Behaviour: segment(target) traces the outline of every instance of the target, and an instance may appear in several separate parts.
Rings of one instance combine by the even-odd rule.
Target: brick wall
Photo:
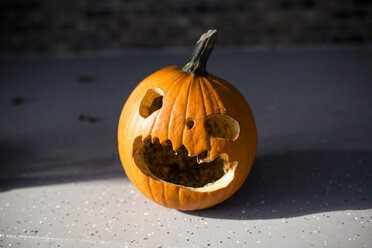
[[[199,36],[203,32],[210,28],[217,28],[219,32],[219,45],[263,45],[322,44],[372,44],[372,0],[303,0],[299,1],[289,0],[228,0],[206,1],[184,0],[171,1],[141,0],[124,1],[116,0],[0,0],[1,17],[0,53],[43,52],[88,51],[136,48],[178,47],[191,46]]]

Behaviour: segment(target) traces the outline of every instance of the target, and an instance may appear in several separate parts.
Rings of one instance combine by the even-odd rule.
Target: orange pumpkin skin
[[[234,87],[226,81],[211,74],[205,75],[198,75],[180,70],[178,66],[169,66],[154,73],[142,81],[134,90],[126,101],[120,117],[118,129],[118,142],[120,158],[123,166],[128,177],[137,188],[141,192],[148,198],[165,207],[183,210],[192,210],[208,208],[225,200],[231,196],[241,187],[249,172],[254,160],[257,143],[257,135],[254,117],[248,104],[241,93]],[[182,145],[186,148],[189,156],[196,156],[204,151],[209,151],[211,160],[222,154],[227,154],[229,162],[236,161],[234,168],[216,183],[212,183],[203,187],[190,187],[162,180],[141,169],[134,157],[135,150],[134,145],[137,139],[144,139],[149,137],[153,140],[158,139],[162,145],[171,140],[172,149],[176,152]],[[214,114],[222,114],[231,116],[239,123],[240,131],[234,140],[216,137],[212,137],[205,127],[205,121],[207,117]],[[163,92],[163,100],[161,108],[155,111],[145,118],[140,113],[141,103],[149,89],[160,88]],[[189,117],[195,121],[191,129],[186,128],[186,121]]]

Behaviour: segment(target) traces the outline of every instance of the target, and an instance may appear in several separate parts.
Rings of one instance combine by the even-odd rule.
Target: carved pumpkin
[[[157,203],[166,207],[184,210],[193,210],[207,208],[223,201],[235,193],[242,185],[250,170],[255,157],[257,138],[255,123],[250,107],[240,92],[230,84],[217,76],[207,73],[206,68],[206,62],[216,40],[216,30],[211,30],[203,34],[197,44],[190,61],[182,66],[169,66],[158,71],[149,76],[140,83],[131,94],[124,107],[119,121],[118,134],[119,154],[126,173],[135,186],[147,197]]]

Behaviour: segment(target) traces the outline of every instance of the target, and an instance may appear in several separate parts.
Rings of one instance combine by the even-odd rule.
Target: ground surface
[[[150,73],[166,65],[182,64],[189,55],[181,53],[172,55],[158,54],[104,58],[100,57],[73,59],[3,59],[0,63],[0,247],[210,247],[372,247],[372,50],[302,50],[296,51],[225,51],[213,54],[208,65],[209,71],[224,78],[235,85],[245,95],[253,110],[257,122],[259,143],[255,164],[245,184],[231,199],[206,211],[182,212],[161,207],[143,197],[126,177],[119,161],[117,152],[116,131],[120,111],[126,99],[137,83]],[[93,78],[92,83],[79,83],[77,78],[85,74]],[[95,122],[79,121],[80,113],[96,118]],[[12,104],[10,100],[16,96],[23,98],[21,104]]]

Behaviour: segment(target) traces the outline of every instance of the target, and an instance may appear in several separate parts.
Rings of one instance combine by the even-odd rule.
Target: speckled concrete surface
[[[270,200],[266,197],[256,203],[248,198],[237,206],[232,201],[215,209],[193,213],[182,212],[166,209],[153,204],[143,197],[130,183],[120,180],[100,181],[26,188],[26,189],[3,193],[0,201],[1,221],[1,246],[6,247],[10,245],[17,247],[79,247],[92,246],[115,247],[131,246],[146,247],[227,247],[252,246],[275,247],[279,245],[289,247],[307,246],[312,247],[328,246],[333,247],[369,247],[371,238],[371,211],[354,210],[321,211],[313,213],[306,213],[307,206],[314,200],[310,198],[308,204],[298,205],[295,199],[270,207]],[[277,212],[282,212],[290,204],[298,207],[299,217],[274,217]],[[219,216],[213,216],[217,212]]]
[[[372,85],[372,50],[360,50],[268,51],[245,52],[227,51],[213,54],[208,67],[210,71],[235,84],[247,98],[256,117],[259,139],[257,157],[252,171],[242,189],[226,202],[204,211],[184,212],[163,208],[144,198],[130,182],[121,168],[116,149],[116,126],[121,109],[130,92],[143,77],[163,66],[183,63],[189,54],[159,54],[106,58],[64,59],[46,58],[42,59],[0,60],[0,109],[1,113],[0,132],[0,247],[310,247],[372,247]],[[79,75],[92,75],[93,82],[83,84],[76,81]],[[79,121],[79,114],[88,114],[98,119],[94,122]],[[11,105],[9,100],[18,95],[25,100],[19,105]]]

